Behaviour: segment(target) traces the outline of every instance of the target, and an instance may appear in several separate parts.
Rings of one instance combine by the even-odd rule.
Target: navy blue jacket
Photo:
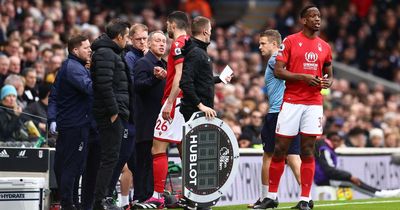
[[[134,78],[134,67],[137,61],[144,56],[143,51],[137,49],[132,46],[128,46],[127,49],[127,51],[125,55],[125,59],[126,65],[127,65],[129,70],[130,78],[133,84]],[[129,94],[130,92],[129,103],[129,110],[130,114],[129,119],[130,122],[134,122],[135,101],[135,93],[134,86],[135,85],[131,84]]]
[[[153,140],[154,127],[159,113],[161,109],[161,101],[165,85],[165,80],[161,80],[156,78],[153,73],[153,67],[158,66],[165,68],[166,62],[162,60],[161,61],[156,58],[150,50],[145,56],[137,61],[135,67],[134,81],[136,97],[135,104],[136,111],[135,112],[135,121],[140,123],[135,123],[136,129],[136,142],[151,141]]]
[[[128,46],[127,48],[128,50],[126,54],[125,55],[125,60],[127,65],[129,69],[132,74],[132,80],[133,78],[134,67],[137,61],[144,56],[144,55],[143,51],[140,50],[135,48],[132,46]]]
[[[50,123],[56,121],[58,129],[80,126],[85,124],[90,123],[93,97],[92,82],[89,71],[84,66],[86,62],[80,59],[73,54],[69,54],[67,60],[64,61],[57,75],[50,94],[48,109],[48,122]]]

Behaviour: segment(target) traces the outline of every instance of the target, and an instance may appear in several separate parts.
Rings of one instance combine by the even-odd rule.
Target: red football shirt
[[[167,62],[167,70],[166,85],[164,90],[164,94],[162,100],[162,104],[165,102],[170,94],[175,74],[175,65],[182,63],[183,63],[184,57],[182,54],[181,50],[185,44],[185,41],[189,39],[189,35],[182,35],[172,42]],[[180,91],[177,97],[181,98],[182,96],[182,91]]]
[[[318,37],[311,39],[307,37],[301,32],[293,34],[284,39],[281,48],[278,53],[276,59],[285,63],[288,71],[295,73],[303,73],[312,75],[321,78],[325,73],[322,72],[325,64],[330,64],[332,61],[331,49],[328,43]],[[285,84],[286,84],[283,101],[288,103],[310,105],[321,105],[323,100],[320,87],[309,86],[305,81],[299,81],[287,80]]]

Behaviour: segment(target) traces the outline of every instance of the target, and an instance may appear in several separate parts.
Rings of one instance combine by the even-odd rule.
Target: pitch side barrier
[[[346,170],[350,172],[372,186],[382,189],[395,189],[400,188],[400,148],[339,148],[337,151],[339,155],[338,160],[338,168]],[[238,172],[232,183],[224,192],[217,205],[221,206],[225,205],[246,204],[255,202],[260,194],[262,157],[263,151],[260,149],[240,149],[240,154]],[[291,170],[287,166],[281,179],[281,183],[278,195],[280,202],[293,202],[297,201],[300,193],[300,189],[295,179]],[[357,199],[368,198],[368,196],[359,193],[353,190],[353,199]],[[171,152],[173,157],[169,159],[180,163],[177,153]],[[317,201],[316,188],[314,184],[312,190],[313,199]]]

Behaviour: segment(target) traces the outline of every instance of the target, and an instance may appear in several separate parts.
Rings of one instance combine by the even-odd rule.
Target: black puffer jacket
[[[93,114],[99,126],[106,125],[111,123],[110,118],[113,115],[118,113],[121,118],[128,121],[129,115],[129,90],[130,80],[128,76],[129,75],[129,71],[123,59],[123,49],[120,47],[105,34],[103,34],[93,42],[91,47],[93,51],[91,67],[91,73],[93,84],[94,99],[93,106]]]
[[[184,116],[186,121],[195,112],[200,110],[196,107],[200,102],[204,105],[213,108],[214,104],[214,84],[222,81],[217,76],[213,76],[212,62],[207,53],[207,47],[209,43],[206,43],[194,38],[190,38],[185,44],[185,46],[182,50],[185,59],[183,65],[182,76],[179,85],[183,93],[183,98],[182,98],[180,111]]]

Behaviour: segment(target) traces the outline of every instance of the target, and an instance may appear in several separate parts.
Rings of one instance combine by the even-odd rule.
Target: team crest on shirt
[[[322,52],[322,48],[321,43],[318,43],[318,47],[317,45],[319,51]]]
[[[298,43],[301,48],[303,43],[301,42],[300,42]]]
[[[175,48],[174,52],[176,56],[177,55],[180,55],[181,53],[181,48]]]

